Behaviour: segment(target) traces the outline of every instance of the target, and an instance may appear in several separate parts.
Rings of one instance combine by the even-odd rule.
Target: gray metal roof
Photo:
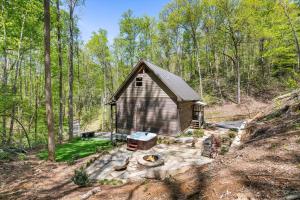
[[[149,68],[165,85],[182,101],[196,101],[200,100],[200,98],[198,94],[180,77],[157,66],[148,61],[143,61]]]

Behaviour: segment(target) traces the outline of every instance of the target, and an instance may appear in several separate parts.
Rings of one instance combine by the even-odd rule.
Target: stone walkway
[[[182,173],[195,166],[199,166],[208,163],[212,161],[212,159],[205,157],[201,156],[201,149],[199,144],[194,148],[191,147],[191,144],[176,144],[178,143],[168,145],[164,144],[160,144],[155,146],[149,150],[144,151],[140,150],[133,152],[126,150],[126,146],[123,146],[114,150],[109,154],[104,156],[97,160],[92,164],[86,170],[91,179],[103,180],[101,179],[118,179],[126,181],[131,180],[141,180],[146,178],[157,179],[164,179],[169,176],[173,176],[179,173]],[[161,155],[164,160],[164,165],[152,168],[148,168],[137,163],[137,158],[141,156],[147,154],[157,154]],[[120,171],[115,171],[113,167],[119,164],[127,158],[129,158],[129,163],[126,170]]]

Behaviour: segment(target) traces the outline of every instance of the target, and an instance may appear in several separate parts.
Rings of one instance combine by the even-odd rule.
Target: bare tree
[[[44,46],[45,50],[44,54],[45,62],[45,91],[46,113],[47,120],[48,136],[48,159],[51,161],[55,161],[55,148],[54,127],[54,121],[52,103],[52,97],[51,76],[51,72],[50,51],[51,53],[50,46],[50,0],[44,0]]]

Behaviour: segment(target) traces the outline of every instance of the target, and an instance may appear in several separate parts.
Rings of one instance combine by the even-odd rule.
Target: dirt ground
[[[115,186],[107,186],[96,184],[89,187],[85,187],[81,188],[72,183],[71,178],[75,170],[83,165],[95,155],[80,159],[75,165],[69,166],[65,163],[52,163],[38,160],[32,152],[25,161],[17,161],[6,163],[0,163],[0,199],[81,199],[82,196],[94,188],[100,188],[101,191],[91,196],[89,199],[122,200],[144,200],[148,199],[161,200],[184,199],[207,199],[211,200],[220,199],[283,199],[288,196],[300,191],[300,130],[294,131],[283,132],[244,144],[237,149],[231,149],[230,152],[223,156],[218,156],[214,162],[201,167],[196,167],[186,172],[167,179],[163,181],[157,180],[147,180],[140,182],[127,183],[123,185]]]
[[[240,105],[234,104],[236,103],[228,102],[224,103],[221,107],[220,105],[209,106],[205,108],[205,120],[209,122],[231,121],[235,120],[246,119],[252,118],[254,116],[263,109],[270,105],[270,102],[264,102],[258,101],[253,98],[249,97],[244,97]]]
[[[76,196],[76,193],[80,193],[85,191],[90,188],[80,188],[73,184],[71,180],[74,170],[84,164],[87,160],[91,158],[92,156],[82,159],[74,165],[70,166],[65,163],[51,163],[46,161],[42,161],[37,158],[36,157],[35,153],[31,153],[26,160],[22,161],[16,161],[5,163],[0,163],[0,178],[1,182],[0,189],[0,199],[58,199],[71,194]]]

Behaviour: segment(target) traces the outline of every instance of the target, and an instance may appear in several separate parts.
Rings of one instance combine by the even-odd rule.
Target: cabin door
[[[203,106],[197,105],[193,105],[193,120],[195,120],[199,121],[199,124],[203,125],[202,124],[204,121],[204,111]]]

